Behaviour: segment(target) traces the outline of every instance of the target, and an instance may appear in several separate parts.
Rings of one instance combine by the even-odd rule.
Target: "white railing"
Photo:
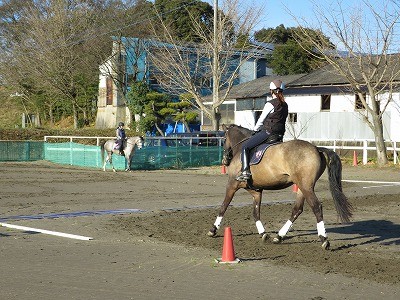
[[[316,139],[303,139],[312,143],[322,143],[325,145],[319,145],[326,148],[331,149],[334,151],[341,150],[347,150],[362,151],[362,162],[364,165],[368,163],[368,151],[376,151],[376,147],[368,145],[376,141],[372,139],[360,139],[346,140],[340,139],[336,140]],[[78,139],[96,139],[96,145],[99,146],[100,144],[100,140],[114,139],[116,137],[107,137],[73,136],[44,136],[44,141],[46,142],[50,139],[67,139],[71,142]],[[400,141],[385,141],[387,148],[387,152],[393,152],[393,163],[396,164],[398,163],[398,156],[397,152],[400,151]],[[174,140],[178,139],[191,141],[196,138],[190,137],[145,137],[145,139],[159,139]],[[208,137],[208,139],[219,140],[218,144],[221,145],[224,138],[222,137]],[[343,144],[352,144],[362,144],[362,146],[348,145]],[[201,139],[207,139],[207,137],[201,137]],[[286,141],[291,139],[285,139]]]
[[[100,140],[104,140],[115,139],[115,137],[102,137],[84,136],[44,136],[44,141],[46,142],[50,139],[67,139],[71,142],[73,142],[74,138],[75,140],[80,139],[96,139],[96,145],[99,146],[100,144]]]
[[[324,145],[318,145],[332,150],[336,152],[338,150],[362,150],[362,162],[365,166],[368,162],[368,151],[376,151],[376,147],[368,145],[372,143],[376,143],[374,139],[352,139],[354,140],[346,139],[331,140],[321,139],[303,139],[312,143],[324,143]],[[397,153],[400,149],[400,142],[396,141],[385,141],[388,153],[393,151],[393,163],[396,164],[398,163],[398,155]],[[362,146],[348,145],[343,144],[352,144],[350,143],[357,144],[362,144]]]

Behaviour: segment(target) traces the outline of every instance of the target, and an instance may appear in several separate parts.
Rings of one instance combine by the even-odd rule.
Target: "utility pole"
[[[218,103],[219,85],[219,80],[218,75],[219,65],[218,67],[219,61],[218,57],[219,55],[219,47],[218,24],[218,0],[214,0],[214,12],[213,35],[214,33],[213,40],[213,84],[213,105],[212,109],[215,119],[216,117],[216,123],[212,125],[214,125],[214,130],[218,130],[219,128],[219,114],[218,107],[214,107],[215,104]]]

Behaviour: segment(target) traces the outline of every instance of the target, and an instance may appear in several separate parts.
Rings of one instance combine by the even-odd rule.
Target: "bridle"
[[[224,148],[223,151],[223,157],[222,161],[225,166],[228,166],[230,163],[233,157],[233,149],[240,145],[242,143],[250,138],[251,137],[246,137],[236,143],[232,146],[231,146],[227,149]],[[229,129],[226,130],[226,131],[227,132]],[[225,134],[226,136],[226,133]],[[225,138],[226,140],[226,137]]]
[[[138,148],[140,146],[137,144],[140,144],[142,147],[143,143],[143,138],[139,136],[137,137],[136,138],[135,142],[130,142],[129,139],[131,138],[126,139],[126,143],[132,145],[138,145]]]

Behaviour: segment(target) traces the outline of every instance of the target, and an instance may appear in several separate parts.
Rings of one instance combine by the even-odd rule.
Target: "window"
[[[234,122],[234,109],[235,105],[233,104],[221,104],[219,107],[220,113],[221,115],[220,124],[233,124]],[[201,125],[212,125],[212,123],[210,119],[204,114],[203,115],[203,124]]]
[[[365,108],[364,104],[363,104],[359,95],[360,94],[355,94],[355,109],[358,110],[364,110]],[[366,102],[366,94],[362,94],[362,96]]]
[[[332,95],[321,95],[321,111],[328,111],[330,110],[331,96]]]
[[[297,123],[297,113],[289,113],[288,116],[288,122],[291,123]]]

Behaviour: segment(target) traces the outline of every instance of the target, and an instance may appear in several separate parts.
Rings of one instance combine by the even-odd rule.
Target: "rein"
[[[250,138],[251,137],[246,137],[238,142],[232,146],[227,150],[225,149],[223,150],[225,159],[227,160],[227,164],[228,166],[233,156],[233,149],[240,145],[242,143]]]
[[[251,137],[247,137],[243,139],[238,142],[232,146],[231,145],[231,149],[235,148],[236,147],[242,143],[250,138]]]
[[[127,145],[129,144],[130,145],[137,145],[138,144],[138,140],[137,138],[135,142],[130,142],[128,138],[126,141]],[[140,138],[139,139],[140,141]]]

